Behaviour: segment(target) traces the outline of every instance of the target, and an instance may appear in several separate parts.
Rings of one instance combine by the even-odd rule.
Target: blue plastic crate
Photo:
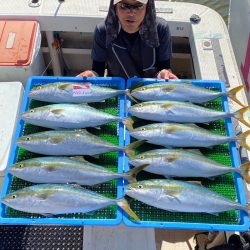
[[[125,225],[133,227],[171,228],[180,229],[209,230],[232,231],[244,231],[248,229],[249,220],[247,214],[243,211],[226,212],[218,216],[195,213],[179,213],[169,212],[146,205],[129,197],[127,197],[131,207],[141,220],[139,223],[134,222],[129,219],[127,215],[124,214],[123,219]],[[243,180],[239,174],[226,174],[228,175],[215,178],[215,180],[207,180],[205,184],[209,188],[217,191],[222,194],[225,194],[229,197],[237,198],[238,202],[245,205],[246,203],[243,185]],[[225,93],[226,89],[224,82],[220,81],[204,80],[186,80],[194,85],[218,90]],[[240,164],[236,145],[233,141],[226,150],[226,154],[227,154],[232,167],[238,167]],[[131,88],[136,83],[143,80],[144,85],[150,84],[156,82],[161,82],[166,80],[132,78],[127,81],[127,88]],[[227,118],[225,121],[225,133],[233,138],[234,134],[231,119]],[[229,109],[227,97],[226,96],[216,99],[220,104],[223,111],[228,112]],[[140,180],[154,178],[154,175],[143,171],[138,178]],[[131,142],[131,138],[128,130],[126,130],[125,146]],[[125,112],[128,117],[128,106],[129,108],[132,102],[128,98]],[[128,171],[130,168],[127,157],[125,157],[125,171]],[[184,80],[174,80],[175,83],[183,84]],[[220,152],[215,152],[220,158]],[[157,178],[165,178],[162,176],[157,176]]]
[[[79,214],[62,215],[51,218],[44,218],[46,217],[20,212],[14,210],[8,213],[8,207],[1,203],[0,210],[0,224],[27,224],[40,225],[44,224],[49,225],[49,224],[66,225],[118,225],[122,220],[122,210],[116,206],[109,207],[98,210],[92,213],[79,215]],[[28,96],[29,91],[35,86],[48,83],[59,82],[89,82],[98,85],[114,87],[120,89],[125,89],[125,81],[121,78],[91,78],[69,77],[31,77],[28,81],[26,87],[20,112],[21,113],[27,110],[31,102]],[[4,181],[1,196],[1,198],[10,192],[11,185],[16,181],[18,181],[23,181],[15,177],[18,180],[15,180],[8,172],[9,167],[17,161],[19,150],[16,144],[18,137],[22,136],[25,124],[20,118],[16,130]],[[105,192],[107,193],[110,186],[118,198],[122,198],[122,180],[118,180],[116,184],[112,180],[110,185],[107,184],[95,185],[93,190],[97,191],[102,194],[102,191],[106,188]],[[120,147],[124,145],[124,127],[122,123],[119,123],[116,127],[114,136],[119,143]],[[117,107],[118,115],[123,118],[124,115],[124,107],[125,99],[124,95],[120,95],[117,100],[118,104]],[[119,173],[123,173],[123,152],[118,152],[116,159],[117,160],[117,164],[116,168]],[[98,104],[101,106],[105,106],[104,102]]]

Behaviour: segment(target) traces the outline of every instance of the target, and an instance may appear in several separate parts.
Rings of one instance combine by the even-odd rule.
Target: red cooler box
[[[36,21],[10,20],[0,20],[0,81],[20,81],[25,86],[28,77],[34,75],[40,75],[44,72],[45,68],[40,46],[41,44],[41,35],[39,25]]]

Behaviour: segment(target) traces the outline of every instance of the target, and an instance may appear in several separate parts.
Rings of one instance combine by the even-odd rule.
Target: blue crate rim
[[[249,219],[244,211],[238,211],[239,216],[241,220],[241,224],[214,224],[183,222],[168,222],[146,221],[142,221],[139,223],[134,222],[128,219],[127,215],[123,214],[123,220],[124,224],[130,227],[139,227],[158,228],[181,229],[190,229],[205,230],[212,231],[210,230],[229,231],[244,231],[248,229],[249,225]],[[219,88],[221,92],[225,93],[226,89],[225,82],[218,80],[193,80],[189,79],[185,80],[170,80],[168,81],[160,79],[154,79],[150,78],[146,79],[140,78],[130,78],[127,82],[127,88],[130,88],[134,82],[138,82],[142,81],[147,84],[154,83],[159,83],[170,82],[183,84],[182,83],[187,82],[196,86],[201,86],[214,87]],[[239,174],[235,174],[234,177],[236,190],[238,201],[241,205],[246,205],[246,200],[244,190],[243,181]],[[231,142],[229,147],[231,159],[233,167],[239,167],[240,163],[238,154],[235,142]],[[233,128],[231,119],[227,117],[226,122],[227,132],[228,136],[235,136]],[[229,112],[229,107],[227,97],[223,95],[222,100],[223,111]],[[125,136],[125,142],[124,147],[130,143],[130,138],[129,133],[126,129]],[[129,165],[127,156],[125,159],[125,163],[124,170],[127,171],[129,170]],[[128,99],[126,99],[127,103],[126,107],[131,106],[131,101]],[[127,109],[125,111],[125,116],[129,115]]]
[[[20,224],[24,225],[28,224],[37,225],[104,225],[117,225],[121,223],[123,214],[122,210],[117,205],[116,218],[112,219],[86,219],[60,218],[20,218],[4,217],[5,209],[6,206],[1,202],[0,209],[0,224]],[[120,89],[125,89],[125,82],[123,78],[115,77],[99,78],[101,77],[93,78],[71,77],[63,77],[33,76],[28,79],[23,98],[22,103],[19,113],[22,114],[28,107],[29,101],[28,94],[33,82],[42,80],[44,84],[51,82],[56,82],[60,81],[69,82],[89,82],[93,81],[95,84],[101,81],[104,82],[118,82]],[[17,140],[21,134],[24,124],[24,123],[19,117],[17,125],[10,152],[10,156],[7,164],[5,177],[3,183],[1,195],[1,199],[7,194],[9,193],[9,190],[12,176],[8,172],[10,166],[15,163],[15,158],[16,160],[18,152],[18,148],[16,145]],[[119,110],[119,116],[124,118],[124,109],[125,99],[124,95],[120,95],[118,102]],[[124,145],[124,127],[122,123],[119,123],[119,145],[122,146]],[[118,158],[118,173],[123,173],[123,153],[119,151]],[[122,185],[122,180],[118,180],[117,191],[117,199],[119,199],[123,196]]]

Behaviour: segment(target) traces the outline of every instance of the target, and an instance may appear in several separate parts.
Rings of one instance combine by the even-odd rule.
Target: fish
[[[249,135],[250,137],[250,130],[247,131],[237,136],[233,137],[213,133],[205,129],[201,128],[194,124],[167,123],[155,123],[136,128],[132,130],[128,127],[131,136],[139,140],[143,140],[149,143],[166,147],[202,147],[209,148],[218,145],[231,142],[236,142],[240,145],[250,151],[250,146],[248,140]]]
[[[216,98],[226,96],[230,98],[240,105],[244,107],[245,105],[240,102],[236,97],[237,93],[245,87],[242,85],[234,88],[227,92],[222,92],[210,90],[206,88],[193,85],[189,82],[175,82],[171,81],[167,82],[157,82],[135,88],[131,90],[131,96],[136,99],[142,101],[152,101],[159,100],[177,101],[197,103],[202,103],[210,101]],[[144,83],[143,81],[136,84],[137,85],[141,85]]]
[[[27,150],[34,153],[46,155],[61,156],[89,155],[96,155],[109,152],[115,151],[119,151],[128,152],[135,146],[142,144],[144,142],[137,142],[137,144],[131,144],[126,147],[118,146],[90,133],[84,129],[79,130],[55,130],[47,131],[26,135],[18,138],[17,143],[18,146]]]
[[[118,199],[114,199],[108,198],[95,192],[88,190],[77,185],[57,184],[39,184],[32,186],[26,187],[11,193],[2,198],[2,203],[16,210],[29,213],[41,214],[47,217],[54,215],[66,214],[73,213],[86,213],[97,210],[110,205],[117,205],[130,215],[134,220],[138,221],[139,219],[136,214],[132,211],[127,202],[124,198]]]
[[[126,118],[121,118],[98,110],[86,104],[52,104],[28,110],[21,115],[21,117],[24,121],[29,123],[33,125],[40,126],[53,129],[79,129],[89,127],[97,127],[110,122],[123,122]]]
[[[250,162],[243,164],[239,167],[229,167],[208,158],[202,155],[200,151],[179,149],[157,149],[141,153],[137,155],[133,154],[129,155],[129,163],[136,167],[148,164],[144,170],[148,172],[156,174],[165,176],[166,178],[175,177],[199,177],[210,178],[215,176],[222,175],[228,173],[237,173],[241,175],[249,184],[250,178],[249,172],[250,168]]]
[[[214,121],[221,119],[234,117],[247,126],[250,127],[250,123],[244,119],[244,115],[249,111],[250,107],[245,107],[233,113],[213,110],[190,103],[186,102],[166,101],[149,101],[136,104],[128,108],[129,113],[133,116],[143,119],[148,120],[160,122],[165,122],[188,123],[206,123]]]
[[[113,97],[117,96],[121,94],[125,94],[129,92],[128,90],[121,90],[113,89],[109,87],[105,87],[96,85],[89,82],[80,83],[78,82],[56,82],[52,83],[49,83],[36,86],[32,88],[28,95],[32,99],[46,102],[57,103],[85,103],[100,102]]]
[[[137,167],[126,173],[116,173],[107,169],[107,168],[91,163],[85,160],[84,157],[37,157],[15,163],[10,167],[9,172],[13,175],[21,179],[34,183],[47,183],[62,184],[73,183],[81,185],[94,185],[106,182],[115,179],[120,178],[124,178],[131,182],[135,182],[137,173],[141,171],[145,166],[141,166]]]
[[[229,199],[200,185],[177,180],[167,179],[156,179],[152,180],[148,180],[130,184],[126,186],[125,194],[131,197],[148,205],[168,211],[175,212],[202,213],[214,214],[215,215],[221,212],[233,210],[242,210],[248,213],[248,207],[240,204]]]

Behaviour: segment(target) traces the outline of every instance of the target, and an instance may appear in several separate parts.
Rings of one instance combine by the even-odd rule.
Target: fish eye
[[[141,128],[141,131],[145,131],[145,128]]]
[[[143,188],[143,185],[138,185],[138,188],[141,189]]]
[[[16,199],[16,195],[12,195],[12,198],[15,199]]]
[[[23,166],[23,164],[18,164],[17,166],[20,168],[24,167]]]
[[[31,139],[32,138],[28,137],[27,136],[26,141],[30,141]]]
[[[142,88],[141,90],[146,90],[146,88]]]
[[[29,111],[32,113],[35,111],[33,109]]]
[[[139,107],[143,107],[143,105],[141,104],[139,104]]]
[[[144,157],[145,156],[140,156],[140,160],[141,158],[143,161]]]

